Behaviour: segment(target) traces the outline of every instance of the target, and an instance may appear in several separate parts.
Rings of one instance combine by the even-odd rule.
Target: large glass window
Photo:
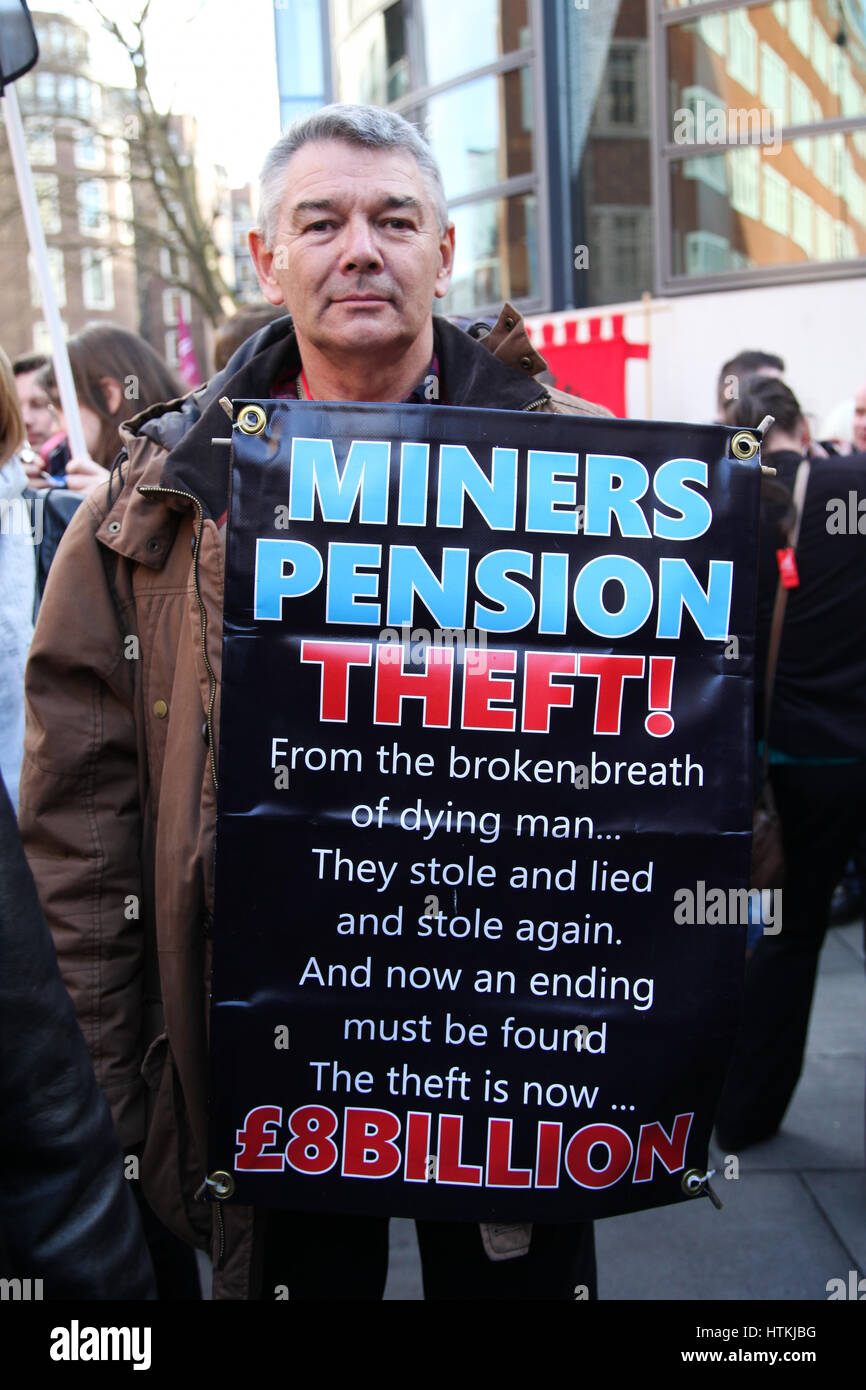
[[[854,151],[851,137],[842,137],[841,175],[845,191],[836,197],[810,173],[793,183],[782,170],[801,168],[791,144],[784,145],[778,156],[760,147],[730,149],[724,154],[731,191],[729,198],[686,176],[686,161],[676,161],[669,166],[672,215],[672,259],[676,275],[719,274],[750,267],[806,265],[807,261],[848,261],[866,256],[866,162]],[[715,246],[712,259],[707,252],[694,252],[695,245]],[[834,136],[815,137],[816,148],[830,143]],[[723,241],[729,249],[723,258],[719,249]],[[702,272],[695,269],[698,261],[706,267]]]
[[[530,26],[527,0],[411,0],[399,0],[382,8],[343,1],[335,6],[335,31],[340,89],[343,100],[376,100],[383,105],[398,99],[410,87],[414,90],[446,83],[466,72],[484,67],[506,54],[530,45]],[[365,89],[380,95],[362,98],[349,93]]]
[[[451,291],[436,309],[465,314],[496,307],[508,296],[525,308],[538,306],[545,292],[536,225],[536,211],[541,173],[537,165],[533,27],[527,0],[335,0],[331,6],[338,99],[391,107],[417,126],[428,140],[442,170],[449,213],[456,227],[456,261]],[[625,54],[615,98],[616,118],[632,123],[642,100],[646,112],[645,87],[637,91]]]
[[[719,13],[715,18],[727,22],[728,58],[708,43],[702,26],[706,21],[685,20],[667,26],[666,43],[670,116],[682,105],[682,90],[697,84],[714,88],[727,108],[742,107],[744,94],[760,97],[761,105],[771,111],[782,110],[785,123],[796,124],[838,117],[866,114],[866,47],[856,33],[846,34],[847,41],[843,50],[834,41],[839,31],[822,0],[795,0],[806,5],[808,22],[800,34],[803,44],[795,44],[790,26],[787,32],[778,24],[777,5],[761,5]],[[817,112],[806,111],[802,88],[817,105]]]
[[[422,129],[443,171],[447,199],[453,201],[510,178],[531,172],[533,166],[531,92],[527,100],[522,79],[524,68],[498,76],[487,76],[461,85],[433,98],[406,116]]]
[[[866,32],[857,21],[858,7],[841,11],[827,0],[776,0],[772,3],[719,8],[697,18],[658,0],[663,81],[659,85],[662,172],[659,183],[666,242],[660,249],[660,289],[688,289],[691,276],[706,276],[721,284],[753,284],[769,271],[771,278],[797,278],[821,272],[820,262],[836,262],[840,273],[865,268],[866,250]],[[846,42],[837,42],[843,27]]]
[[[409,71],[406,47],[404,8],[403,0],[393,4],[371,15],[346,37],[339,49],[340,84],[343,100],[361,104],[387,105],[404,94],[409,86]]]
[[[436,304],[437,312],[448,314],[470,314],[485,306],[500,308],[503,299],[516,300],[538,298],[539,288],[535,196],[522,196],[475,202],[453,210],[452,215],[455,226],[455,265],[448,296]]]

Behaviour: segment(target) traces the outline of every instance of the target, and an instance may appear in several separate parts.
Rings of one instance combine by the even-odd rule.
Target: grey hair
[[[285,189],[286,171],[289,160],[303,145],[318,141],[335,140],[366,148],[407,150],[414,156],[428,184],[437,218],[440,234],[450,225],[441,170],[427,143],[416,128],[396,113],[379,107],[366,105],[332,104],[294,122],[279,138],[267,155],[260,175],[259,230],[267,247],[272,248]]]

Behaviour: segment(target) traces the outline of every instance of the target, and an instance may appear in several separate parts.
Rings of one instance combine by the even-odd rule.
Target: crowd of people
[[[212,915],[215,797],[210,710],[217,716],[226,482],[210,465],[212,442],[230,429],[219,399],[285,395],[324,400],[410,401],[433,363],[449,404],[589,415],[608,412],[543,385],[544,367],[512,306],[470,333],[430,314],[431,301],[447,291],[454,249],[438,168],[416,131],[390,112],[335,106],[302,121],[278,141],[263,171],[262,224],[250,244],[266,304],[224,326],[212,381],[186,397],[172,372],[139,335],[111,323],[90,324],[67,344],[89,456],[71,458],[51,359],[30,354],[11,363],[0,353],[0,501],[66,499],[40,541],[10,527],[0,537],[0,772],[20,824],[42,911],[0,792],[2,880],[16,887],[0,894],[0,957],[14,948],[25,902],[43,1023],[72,1038],[71,1007],[49,958],[43,911],[53,931],[62,972],[96,1068],[100,1092],[77,1040],[67,1043],[72,1091],[101,1136],[94,1152],[116,1172],[120,1152],[101,1095],[108,1097],[124,1154],[141,1164],[143,1186],[132,1183],[161,1298],[199,1297],[192,1246],[215,1248],[215,1296],[258,1297],[264,1285],[290,1284],[296,1297],[328,1297],[332,1268],[350,1269],[365,1297],[381,1296],[387,1265],[386,1222],[226,1209],[217,1237],[209,1204],[194,1204],[206,1143],[206,952],[201,924]],[[849,436],[814,439],[778,355],[748,350],[722,366],[718,384],[719,421],[751,429],[770,416],[763,461],[776,471],[764,486],[760,528],[755,729],[763,730],[763,678],[779,581],[777,554],[788,546],[795,481],[806,458],[810,467],[768,721],[767,760],[781,820],[788,872],[783,932],[757,936],[747,964],[744,1016],[718,1114],[718,1141],[733,1153],[767,1138],[779,1128],[800,1074],[816,968],[835,886],[866,832],[866,538],[829,532],[826,518],[832,498],[866,494],[866,385],[856,394]],[[509,1227],[500,1251],[495,1227],[419,1222],[427,1297],[496,1298],[572,1298],[574,1287],[596,1288],[592,1226]],[[68,1259],[40,1261],[41,1230],[5,1236],[10,1270],[26,1251],[59,1295],[75,1285],[68,1268],[80,1261],[82,1296],[103,1297],[107,1282],[130,1298],[153,1295],[134,1207],[114,1182],[92,1224],[114,1221],[119,1239],[98,1278],[81,1254],[82,1224],[69,1213]],[[190,564],[211,608],[209,626],[189,622]],[[53,1151],[62,1110],[28,1117]],[[146,647],[141,665],[121,659],[122,637],[132,630]],[[131,892],[142,904],[141,919],[126,920],[120,905]],[[138,491],[143,486],[181,495],[171,500]],[[148,702],[136,682],[147,672]]]

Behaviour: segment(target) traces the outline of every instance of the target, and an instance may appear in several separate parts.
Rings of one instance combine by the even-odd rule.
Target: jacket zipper
[[[521,409],[524,411],[533,411],[539,409],[550,400],[550,396],[546,394]]]
[[[216,691],[216,680],[208,657],[206,644],[207,632],[207,613],[200,594],[198,579],[198,565],[203,523],[203,507],[194,495],[184,491],[156,486],[143,486],[136,489],[141,495],[160,494],[169,494],[184,497],[195,505],[198,516],[198,528],[195,535],[195,543],[193,555],[194,563],[194,588],[199,608],[201,625],[202,652],[209,680],[209,697],[207,713],[209,760],[214,790],[219,789],[215,761],[214,746],[213,713]]]

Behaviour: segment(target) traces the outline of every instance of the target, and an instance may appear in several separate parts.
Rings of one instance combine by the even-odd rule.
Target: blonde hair
[[[6,353],[0,347],[0,467],[4,466],[23,444],[25,437],[25,430],[12,368]]]

